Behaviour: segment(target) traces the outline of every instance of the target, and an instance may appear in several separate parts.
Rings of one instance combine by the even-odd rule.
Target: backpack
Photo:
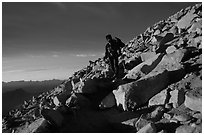
[[[119,47],[123,48],[125,45],[119,38],[115,37],[116,41],[119,46]]]

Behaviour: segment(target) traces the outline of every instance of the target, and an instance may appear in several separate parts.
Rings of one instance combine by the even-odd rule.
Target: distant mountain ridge
[[[45,92],[52,89],[57,86],[64,81],[60,80],[52,79],[54,80],[36,81],[18,81],[6,82],[2,82],[2,114],[5,115],[6,115],[6,113],[12,109],[16,108],[19,105],[23,103],[23,101],[30,99],[33,96],[39,95],[40,93]]]
[[[2,91],[3,93],[6,92],[15,90],[19,88],[21,88],[28,92],[32,93],[35,92],[41,92],[49,90],[55,87],[61,83],[63,82],[63,80],[53,79],[53,80],[37,81],[16,81],[6,82],[2,82]]]

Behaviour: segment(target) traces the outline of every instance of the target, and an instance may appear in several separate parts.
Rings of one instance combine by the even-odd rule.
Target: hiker
[[[105,47],[105,52],[104,61],[106,61],[107,57],[110,63],[110,65],[114,73],[113,77],[111,78],[115,79],[116,79],[116,78],[118,75],[119,71],[118,58],[121,54],[121,48],[125,46],[125,44],[118,38],[117,37],[113,38],[112,37],[110,34],[106,35],[106,39],[108,42]]]

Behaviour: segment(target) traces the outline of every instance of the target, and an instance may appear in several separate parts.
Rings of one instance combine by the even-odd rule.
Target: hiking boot
[[[115,82],[119,79],[116,78],[111,81],[114,82]]]

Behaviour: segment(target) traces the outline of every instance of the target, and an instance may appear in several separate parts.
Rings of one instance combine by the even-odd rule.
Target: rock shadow
[[[187,50],[186,55],[184,55],[184,56],[181,61],[181,62],[185,62],[192,58],[193,58],[202,54],[202,50],[200,49],[195,48],[197,47],[188,47],[186,48]]]
[[[142,72],[146,74],[150,73],[152,70],[156,68],[159,63],[160,63],[162,59],[165,54],[163,53],[161,54],[160,54],[156,60],[150,65],[144,65],[141,69]]]
[[[136,128],[132,126],[123,124],[121,123],[111,123],[110,129],[111,128],[110,132],[113,133],[133,133],[137,132]]]
[[[156,53],[161,53],[165,51],[169,45],[165,45],[166,43],[172,41],[174,38],[174,34],[172,33],[167,33],[159,43],[159,47],[156,51]]]
[[[177,82],[181,80],[186,74],[186,72],[184,68],[179,69],[174,71],[169,71],[168,75],[169,73],[168,77],[169,75],[169,85]]]
[[[170,123],[159,123],[155,124],[157,131],[158,132],[162,130],[168,131],[166,132],[168,133],[175,133],[176,129],[176,128],[180,126],[180,125],[181,124],[172,122]]]

